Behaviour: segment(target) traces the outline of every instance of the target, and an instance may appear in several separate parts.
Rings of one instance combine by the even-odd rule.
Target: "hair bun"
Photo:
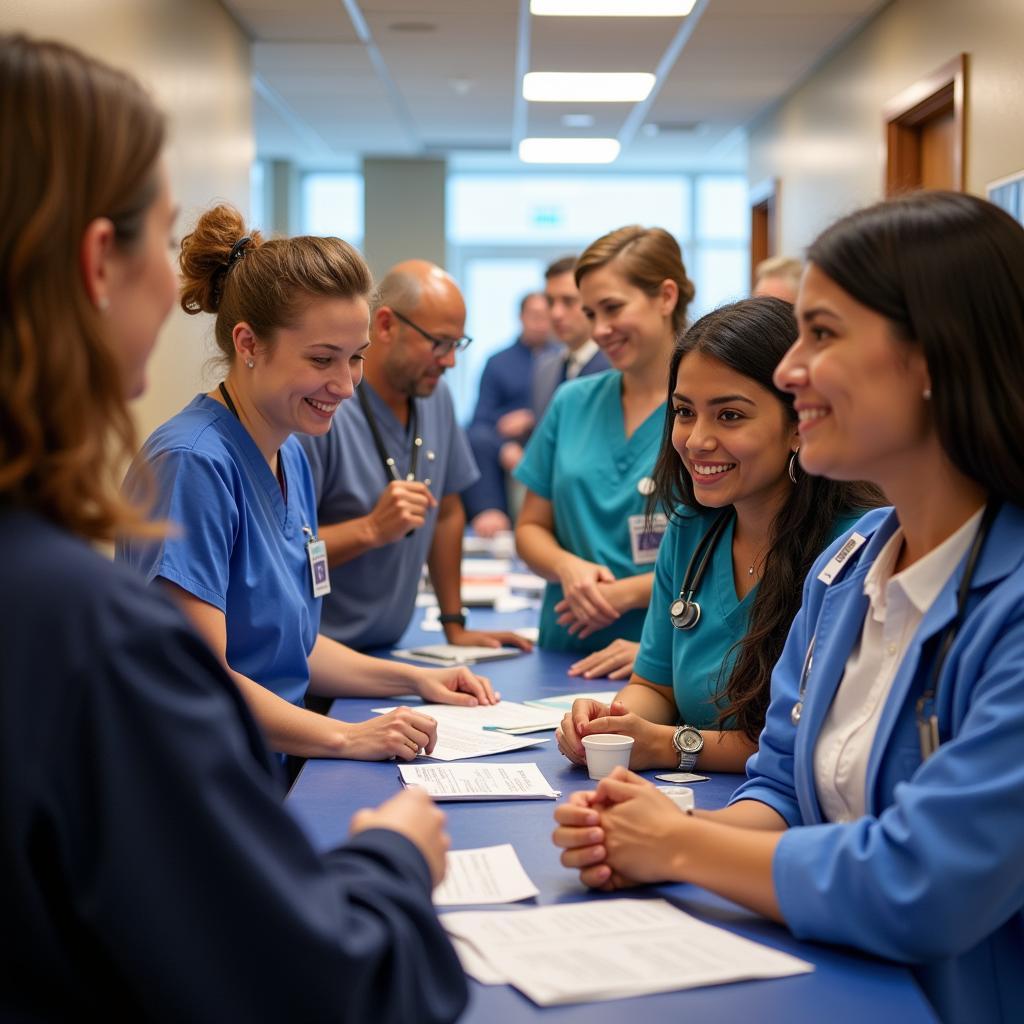
[[[220,204],[202,214],[193,231],[183,238],[179,260],[182,279],[181,306],[188,314],[215,313],[218,308],[225,274],[232,263],[243,257],[245,252],[262,244],[262,237],[258,231],[248,231],[241,213],[230,204]]]

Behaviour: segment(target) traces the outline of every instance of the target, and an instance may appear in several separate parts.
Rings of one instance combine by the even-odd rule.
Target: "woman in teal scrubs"
[[[700,319],[674,348],[670,370],[671,389],[655,476],[654,500],[675,509],[657,558],[652,596],[632,677],[610,707],[588,699],[578,700],[559,728],[558,746],[569,759],[583,765],[582,736],[599,732],[634,736],[631,768],[673,768],[739,771],[756,746],[768,701],[770,674],[799,605],[802,579],[818,554],[880,497],[854,485],[809,476],[797,466],[799,439],[792,397],[774,387],[771,374],[798,332],[791,305],[780,300],[762,297],[728,305]],[[710,546],[706,568],[693,593],[701,617],[688,628],[678,628],[669,613],[682,588],[692,589],[697,566]],[[684,607],[680,622],[696,613]],[[722,532],[710,545],[716,523]]]
[[[654,485],[652,473],[660,442],[665,376],[675,337],[685,326],[685,310],[694,293],[676,240],[663,229],[632,226],[614,231],[591,244],[577,262],[575,274],[585,312],[593,325],[593,337],[613,365],[607,372],[572,381],[559,388],[514,475],[528,488],[515,531],[518,552],[531,568],[548,581],[541,616],[539,646],[553,650],[594,651],[621,637],[638,642],[651,592],[652,572],[665,521],[645,525],[644,512]]]

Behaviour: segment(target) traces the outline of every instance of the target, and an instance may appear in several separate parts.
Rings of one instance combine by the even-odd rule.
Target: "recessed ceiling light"
[[[531,0],[530,13],[539,16],[636,17],[680,17],[688,15],[695,5],[696,0]]]
[[[649,73],[615,73],[601,72],[585,73],[563,72],[529,72],[523,77],[523,96],[527,101],[538,102],[640,102],[648,96],[656,81],[655,76]]]
[[[595,122],[595,118],[593,115],[584,113],[568,113],[561,116],[561,123],[568,128],[589,128],[593,126]]]
[[[519,159],[526,163],[562,163],[571,164],[594,163],[610,163],[616,159],[620,151],[620,144],[616,139],[610,138],[526,138],[519,143]]]

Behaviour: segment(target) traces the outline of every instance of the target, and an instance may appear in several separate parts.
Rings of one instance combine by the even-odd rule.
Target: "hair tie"
[[[233,264],[244,256],[245,247],[251,240],[251,236],[242,236],[233,246],[228,256],[225,266],[225,272],[230,269]]]

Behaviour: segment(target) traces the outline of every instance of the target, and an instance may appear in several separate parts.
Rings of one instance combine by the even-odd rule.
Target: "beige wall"
[[[966,100],[966,184],[969,191],[984,196],[986,183],[1024,168],[1024,1],[1007,0],[895,0],[785,100],[751,129],[749,179],[754,186],[769,178],[780,178],[780,252],[797,254],[836,216],[883,196],[883,157],[882,109],[889,100],[960,53],[968,53]]]
[[[176,196],[182,207],[179,228],[186,231],[201,209],[215,199],[226,199],[248,212],[250,166],[254,153],[250,75],[250,47],[246,36],[215,0],[2,0],[0,28],[66,41],[129,71],[149,86],[170,119],[169,165]],[[150,367],[150,388],[135,407],[142,437],[185,405],[204,383],[203,365],[212,353],[210,317],[188,317],[177,309],[164,329]]]

